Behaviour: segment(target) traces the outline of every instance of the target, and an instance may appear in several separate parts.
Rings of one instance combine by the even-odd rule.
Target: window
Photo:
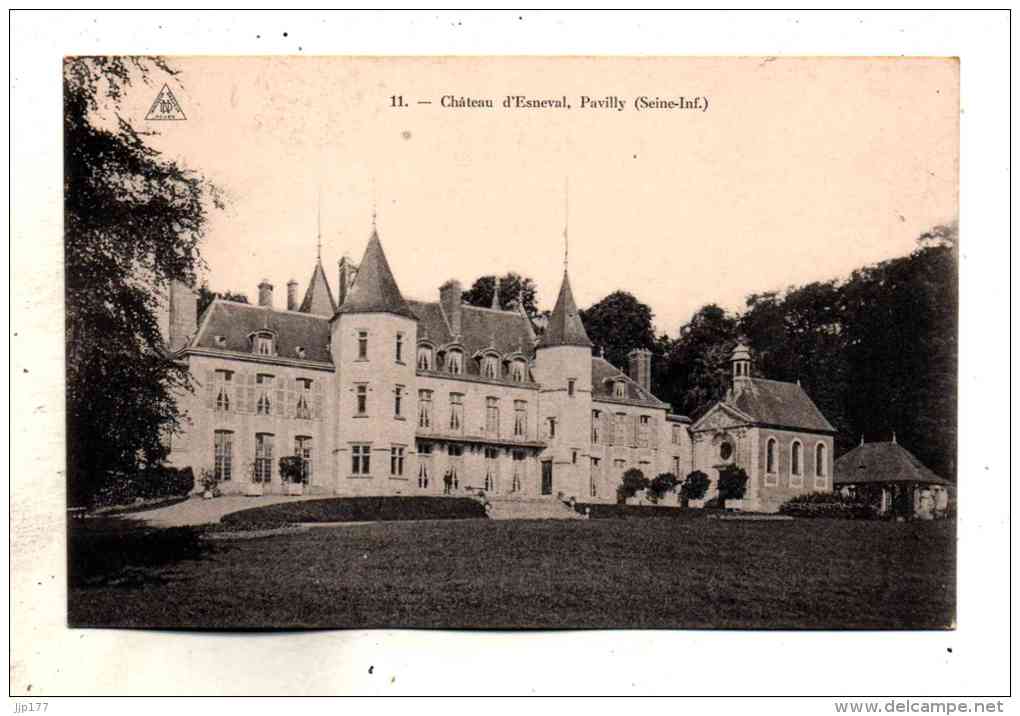
[[[682,444],[682,428],[679,426],[672,426],[672,443],[676,445]]]
[[[578,458],[578,450],[572,448],[571,453],[571,458],[572,464],[577,464]]]
[[[456,432],[461,432],[463,425],[463,394],[455,393],[450,393],[450,413],[449,430]]]
[[[614,382],[614,397],[622,399],[626,397],[626,386],[624,381],[620,380]]]
[[[403,333],[399,332],[396,334],[395,347],[395,360],[398,364],[403,362],[403,351],[404,337]]]
[[[263,374],[257,374],[255,383],[259,386],[256,407],[256,414],[261,415],[270,415],[272,411],[272,403],[270,390],[274,379],[273,375]]]
[[[519,492],[522,488],[522,481],[524,473],[524,466],[525,454],[524,450],[514,450],[512,462],[512,479],[511,492]]]
[[[619,446],[623,446],[627,444],[626,428],[627,416],[625,413],[617,413],[615,416],[615,423],[614,428],[615,430],[614,443]]]
[[[297,436],[295,439],[294,455],[301,458],[302,476],[303,483],[307,483],[311,481],[313,469],[312,442],[312,438],[308,436]]]
[[[732,458],[734,451],[732,443],[725,441],[719,445],[719,456],[721,460],[728,461]]]
[[[230,481],[232,476],[233,433],[229,431],[215,431],[214,436],[214,477],[219,482],[223,482]]]
[[[590,497],[598,497],[598,484],[601,470],[600,465],[600,458],[591,458],[590,490]]]
[[[638,447],[648,447],[650,443],[650,437],[651,421],[650,416],[644,415],[639,416],[638,437]]]
[[[546,428],[546,434],[549,439],[555,438],[556,434],[556,418],[551,417],[547,419]]]
[[[461,351],[457,350],[452,350],[448,352],[446,359],[447,369],[450,374],[457,375],[461,374],[463,369],[463,359]]]
[[[274,355],[273,337],[272,333],[264,332],[255,334],[252,339],[252,344],[253,352],[259,355],[265,355],[267,356]]]
[[[431,471],[430,460],[419,458],[419,467],[418,471],[417,484],[420,489],[427,489],[429,485],[429,480]]]
[[[357,332],[358,352],[358,360],[368,360],[368,332],[365,330],[360,330]]]
[[[490,435],[499,435],[499,415],[498,398],[494,397],[486,397],[486,433]]]
[[[216,393],[215,408],[217,411],[228,412],[230,409],[230,384],[232,380],[233,371],[225,370],[215,370],[215,385]]]
[[[514,437],[522,438],[526,437],[527,431],[527,405],[526,401],[520,400],[514,400]]]
[[[368,386],[365,384],[359,384],[355,386],[356,398],[356,415],[367,415],[367,400]]]
[[[498,458],[499,452],[498,448],[485,447],[485,470],[484,489],[487,491],[496,491],[498,472]]]
[[[423,345],[418,347],[417,358],[417,366],[418,370],[423,370],[428,371],[433,370],[433,351],[429,346]]]
[[[777,467],[777,443],[776,439],[771,437],[767,440],[766,447],[766,474],[764,480],[766,486],[778,486]]]
[[[418,423],[419,427],[427,429],[431,428],[433,419],[432,404],[432,390],[419,390],[419,412]]]
[[[680,478],[680,457],[675,455],[672,459],[672,472],[675,477]]]
[[[295,412],[296,419],[311,419],[312,415],[310,407],[309,397],[311,392],[312,379],[298,378],[297,381],[300,387],[297,397]]]
[[[398,418],[402,418],[402,403],[404,392],[404,386],[397,385],[394,389],[394,416]]]
[[[272,477],[273,449],[274,435],[266,433],[256,433],[255,460],[254,468],[255,472],[255,482],[262,482],[266,483],[270,482]]]
[[[487,355],[483,357],[482,368],[482,374],[484,378],[494,379],[498,378],[500,373],[498,364],[499,360],[497,356],[491,355]]]
[[[572,378],[568,379],[567,390],[569,397],[574,397],[575,393],[576,380]]]
[[[601,425],[600,421],[601,417],[601,412],[598,410],[592,410],[591,437],[591,441],[593,445],[598,445],[600,442],[600,437]]]
[[[526,378],[526,365],[524,361],[520,359],[515,359],[511,365],[511,377],[514,382],[524,382]]]
[[[370,445],[352,445],[352,461],[351,474],[357,476],[366,476],[370,474]]]
[[[392,446],[390,458],[390,473],[391,477],[401,477],[404,475],[405,455],[405,446]]]
[[[814,484],[815,488],[825,488],[826,484],[827,464],[827,449],[824,443],[820,442],[816,444],[815,453],[815,477]]]
[[[622,472],[626,465],[626,461],[623,459],[614,459],[613,464],[615,469]]]
[[[448,454],[450,457],[449,466],[444,476],[444,492],[448,494],[453,490],[459,489],[459,475],[462,466],[463,446],[459,445],[448,445]]]
[[[801,487],[803,484],[803,450],[801,442],[795,440],[791,446],[791,462],[789,483],[791,487]]]

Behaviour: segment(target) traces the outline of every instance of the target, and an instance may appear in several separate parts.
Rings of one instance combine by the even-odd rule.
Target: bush
[[[129,504],[137,500],[150,500],[171,497],[180,497],[188,495],[196,484],[192,467],[176,468],[160,466],[151,468],[132,474],[113,475],[97,490],[93,498],[93,507]]]
[[[837,493],[811,493],[794,497],[780,506],[779,513],[795,517],[810,518],[872,519],[877,517],[876,511],[872,505],[860,498],[847,497]]]
[[[710,478],[703,472],[697,470],[688,474],[684,480],[681,487],[681,496],[685,507],[689,500],[700,500],[704,498],[710,485]]]
[[[648,488],[650,483],[641,470],[636,468],[631,468],[623,474],[622,481],[617,490],[617,502],[622,503],[634,496],[637,492]]]
[[[748,479],[748,475],[741,467],[735,466],[729,466],[720,470],[720,475],[718,483],[719,500],[724,503],[725,500],[740,500],[745,496]]]
[[[656,476],[649,484],[649,496],[656,502],[664,496],[667,492],[671,492],[680,483],[676,476],[668,472],[663,472]]]
[[[282,481],[297,484],[302,484],[306,481],[303,468],[303,462],[301,457],[297,456],[284,456],[279,459],[279,470]]]

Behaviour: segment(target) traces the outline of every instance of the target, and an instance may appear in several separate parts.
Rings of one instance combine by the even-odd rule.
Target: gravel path
[[[269,495],[257,497],[237,496],[224,496],[208,500],[197,497],[193,497],[181,503],[144,512],[131,513],[129,518],[141,520],[154,527],[171,527],[199,525],[219,522],[224,515],[246,509],[286,502],[328,498],[328,495],[288,496],[280,495]]]

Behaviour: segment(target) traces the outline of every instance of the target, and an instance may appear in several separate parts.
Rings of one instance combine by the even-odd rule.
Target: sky
[[[700,306],[713,302],[737,311],[751,293],[845,276],[859,266],[907,254],[922,231],[958,216],[958,63],[947,59],[583,58],[289,58],[171,57],[180,74],[168,83],[187,119],[170,123],[143,120],[163,81],[136,83],[121,109],[136,126],[159,131],[151,145],[217,184],[228,206],[211,212],[202,251],[211,288],[245,293],[254,301],[261,278],[274,283],[277,307],[284,307],[287,280],[295,278],[303,295],[316,260],[317,236],[321,233],[323,263],[335,291],[337,259],[346,254],[358,262],[371,233],[373,213],[390,264],[405,297],[435,300],[442,282],[457,277],[467,288],[477,276],[514,270],[537,281],[539,308],[552,308],[562,277],[566,226],[572,287],[579,306],[586,307],[617,289],[629,291],[653,309],[657,332],[674,335]],[[634,110],[638,97],[708,97],[708,111]],[[567,99],[573,109],[501,109],[506,95]],[[443,95],[493,99],[494,109],[442,108]],[[619,97],[627,109],[580,109],[580,97]],[[392,96],[401,96],[407,107],[392,107]]]

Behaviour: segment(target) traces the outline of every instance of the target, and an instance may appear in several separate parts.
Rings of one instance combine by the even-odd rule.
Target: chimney
[[[168,348],[172,351],[177,351],[184,347],[197,330],[197,298],[195,292],[184,283],[177,281],[172,281],[168,287],[169,295],[167,302],[168,315],[166,340]]]
[[[750,384],[751,376],[751,359],[749,347],[743,343],[744,342],[739,340],[731,356],[731,362],[733,366],[733,392],[735,396]]]
[[[298,282],[292,278],[287,282],[287,311],[297,311],[299,307],[297,297]]]
[[[492,301],[491,308],[495,310],[500,310],[501,306],[499,293],[500,287],[500,278],[496,277],[494,280],[494,286],[493,297]]]
[[[651,367],[652,353],[645,349],[634,349],[628,354],[629,366],[629,376],[643,388],[647,391],[651,392]]]
[[[264,307],[272,308],[273,304],[273,285],[265,278],[258,284],[259,296],[259,306]]]
[[[462,293],[462,287],[459,281],[455,280],[449,280],[440,287],[440,301],[441,307],[449,323],[451,331],[454,336],[462,336],[461,317]]]
[[[338,292],[337,305],[338,307],[343,305],[351,287],[352,287],[357,274],[358,267],[354,264],[349,257],[345,255],[338,262]]]

